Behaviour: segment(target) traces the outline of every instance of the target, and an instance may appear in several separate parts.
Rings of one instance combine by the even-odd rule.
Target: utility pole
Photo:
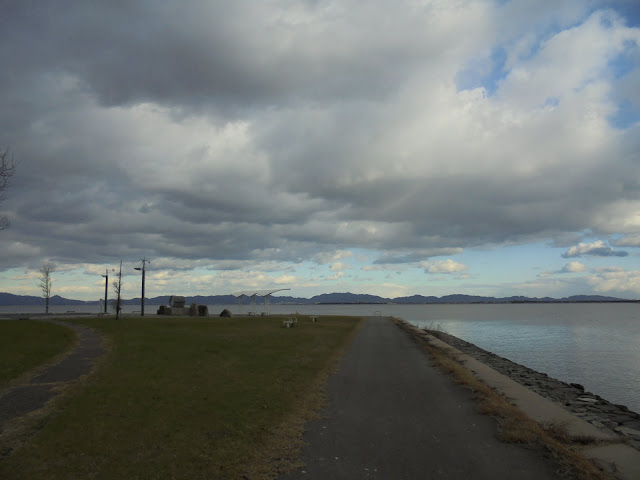
[[[143,267],[135,267],[135,270],[141,271],[142,273],[142,282],[141,303],[141,316],[144,316],[145,294],[145,269],[146,263],[150,263],[150,260],[148,260],[144,256],[142,260],[141,258],[142,266]]]
[[[105,287],[104,306],[104,314],[107,314],[107,307],[108,287],[108,269],[106,269],[106,274],[101,276],[105,278]]]

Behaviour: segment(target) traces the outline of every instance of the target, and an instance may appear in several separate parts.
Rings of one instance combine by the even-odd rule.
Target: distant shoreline
[[[439,305],[499,305],[532,304],[536,305],[547,304],[604,304],[627,303],[640,303],[640,300],[590,300],[568,301],[558,300],[556,301],[508,301],[503,302],[497,301],[455,302],[442,302],[406,303],[384,302],[326,302],[308,303],[271,302],[270,305],[287,306],[339,305],[402,305],[407,306],[414,305],[418,306]],[[81,304],[50,304],[51,306],[98,307],[101,303],[87,301]],[[44,305],[32,304],[0,304],[0,308],[19,307],[44,307]],[[164,305],[164,303],[157,303],[150,301],[145,301],[146,306],[154,307]],[[127,306],[140,305],[140,299],[136,301],[128,301],[122,303]],[[233,305],[232,303],[205,303],[209,306],[222,306]],[[82,314],[84,313],[73,310],[65,313],[72,315]],[[55,315],[64,315],[64,313],[55,312]],[[250,303],[244,303],[243,306],[250,306]],[[86,312],[85,314],[93,314]]]
[[[455,305],[472,304],[533,304],[592,303],[639,303],[640,299],[629,299],[596,295],[575,295],[562,298],[513,296],[507,297],[497,297],[457,294],[447,295],[440,297],[419,295],[391,298],[386,298],[374,295],[345,292],[316,295],[310,298],[286,296],[269,296],[270,305],[434,305],[451,304]],[[44,306],[44,299],[38,296],[20,295],[4,292],[0,292],[0,307],[35,307]],[[201,305],[231,305],[238,304],[238,298],[233,295],[226,295],[194,296],[184,295],[187,304],[195,303]],[[100,304],[100,300],[74,300],[55,295],[50,298],[50,306],[96,307]],[[145,305],[169,305],[169,294],[145,299]],[[139,305],[142,300],[138,297],[122,300],[122,305]],[[266,298],[258,295],[253,300],[260,303]],[[244,298],[241,304],[246,305],[250,304],[249,298]]]
[[[569,301],[565,300],[545,301],[529,300],[531,301],[482,301],[466,302],[462,301],[458,302],[419,302],[411,303],[405,302],[401,303],[391,302],[329,302],[307,303],[277,303],[272,301],[270,305],[449,305],[496,304],[564,304],[587,303],[640,303],[640,300],[635,300],[618,299],[614,300],[581,300]]]
[[[385,302],[309,302],[302,303],[278,302],[270,302],[270,305],[289,306],[332,305],[417,305],[425,306],[426,305],[502,305],[525,304],[602,304],[625,303],[640,303],[640,300],[588,300],[570,301],[559,300],[555,301],[486,301],[464,302],[423,302],[407,303]],[[101,303],[95,302],[87,301],[81,304],[68,303],[53,303],[49,306],[58,306],[97,307]],[[44,305],[34,304],[0,304],[0,308],[13,307],[44,307]],[[133,300],[123,301],[123,305],[140,305],[140,300]],[[145,301],[145,306],[160,306],[166,304],[150,301]],[[230,302],[224,303],[203,303],[210,306],[216,305],[219,306],[234,305]],[[250,306],[250,303],[244,303],[243,306]],[[77,312],[69,311],[70,315]]]

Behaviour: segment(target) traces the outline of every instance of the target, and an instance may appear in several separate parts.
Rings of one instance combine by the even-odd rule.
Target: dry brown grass
[[[478,403],[478,409],[480,413],[491,416],[497,420],[500,440],[506,443],[543,446],[563,468],[564,475],[582,480],[614,480],[612,476],[601,470],[593,461],[582,456],[576,448],[596,442],[590,437],[569,435],[562,424],[541,424],[531,419],[499,393],[480,380],[450,353],[431,344],[416,334],[421,332],[415,327],[396,319],[396,324],[413,335],[427,354],[431,357],[439,368],[452,376],[455,381],[471,389]]]

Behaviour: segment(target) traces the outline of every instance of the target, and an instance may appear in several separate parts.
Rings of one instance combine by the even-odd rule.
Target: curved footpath
[[[53,320],[46,320],[74,330],[78,336],[78,341],[65,357],[57,363],[46,368],[27,382],[23,384],[11,386],[0,393],[0,437],[10,428],[10,424],[31,413],[43,408],[45,404],[61,393],[63,387],[90,373],[97,358],[105,353],[100,334],[89,328]],[[1,456],[10,452],[0,452]]]
[[[343,358],[338,372],[329,378],[327,388],[327,406],[322,418],[308,423],[304,437],[307,444],[302,453],[305,469],[283,476],[282,480],[305,479],[418,479],[559,479],[559,465],[539,451],[498,442],[495,419],[479,414],[470,390],[458,385],[438,370],[414,340],[388,318],[369,317]]]

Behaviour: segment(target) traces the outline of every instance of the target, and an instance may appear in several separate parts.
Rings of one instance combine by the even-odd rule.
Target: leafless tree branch
[[[0,203],[6,199],[5,192],[10,184],[10,180],[14,173],[16,167],[13,156],[8,154],[10,150],[6,149],[0,152]],[[8,227],[10,222],[6,216],[2,216],[0,219],[0,231]]]
[[[52,282],[52,273],[56,271],[57,267],[54,263],[50,262],[46,262],[42,264],[39,270],[41,275],[38,285],[41,289],[45,300],[45,313],[49,314],[49,301],[51,296]]]

